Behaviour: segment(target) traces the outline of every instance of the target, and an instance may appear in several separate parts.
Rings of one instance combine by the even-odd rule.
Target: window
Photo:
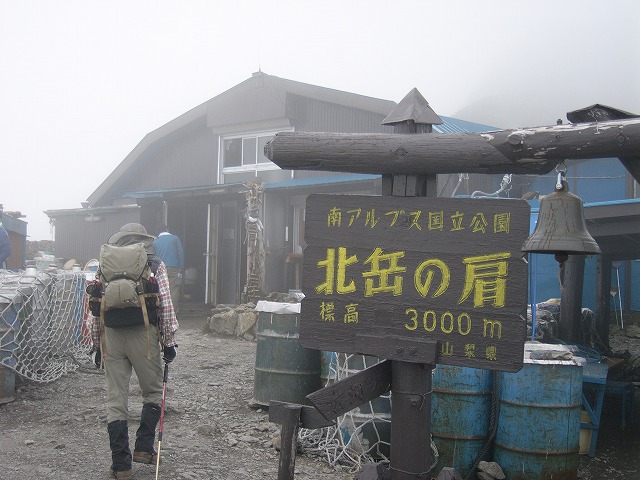
[[[264,147],[272,138],[277,132],[263,132],[252,134],[248,134],[229,136],[223,138],[221,143],[222,147],[221,157],[222,175],[227,174],[246,172],[255,172],[256,177],[259,171],[272,170],[278,170],[277,166],[268,160],[264,153]]]

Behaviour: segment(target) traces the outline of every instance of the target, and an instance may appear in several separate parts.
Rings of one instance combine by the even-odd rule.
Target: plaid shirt
[[[173,307],[170,294],[169,283],[166,266],[161,261],[155,275],[159,288],[159,297],[160,305],[158,323],[158,327],[160,331],[163,346],[176,346],[176,332],[179,325]],[[94,348],[100,348],[100,324],[99,317],[89,316],[88,322],[90,326],[92,340]]]

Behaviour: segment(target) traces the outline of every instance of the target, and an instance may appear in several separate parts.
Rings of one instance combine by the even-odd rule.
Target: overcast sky
[[[341,0],[232,0],[122,0],[0,0],[0,146],[1,164],[0,201],[6,210],[25,213],[30,241],[52,239],[45,210],[77,208],[148,133],[250,77],[256,71],[298,81],[399,102],[415,86],[438,114],[505,128],[552,125],[568,111],[599,103],[640,114],[640,1],[636,0],[460,0],[435,1]]]

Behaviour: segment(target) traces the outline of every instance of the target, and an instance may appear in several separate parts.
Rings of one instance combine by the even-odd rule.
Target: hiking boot
[[[133,459],[134,462],[149,464],[157,464],[157,454],[154,447],[156,429],[161,413],[161,407],[154,403],[144,403],[143,405],[139,427],[136,433],[136,438]]]
[[[112,473],[113,478],[120,479],[128,479],[130,480],[134,478],[133,473],[131,469],[123,471],[117,471],[113,470]]]
[[[138,463],[149,464],[157,464],[158,459],[157,452],[151,452],[133,451],[133,461]],[[162,461],[160,458],[160,462]]]

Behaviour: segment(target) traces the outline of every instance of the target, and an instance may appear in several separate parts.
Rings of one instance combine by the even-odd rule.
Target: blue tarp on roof
[[[319,185],[350,182],[354,182],[374,180],[380,178],[380,175],[370,174],[349,174],[345,175],[324,177],[312,177],[297,179],[293,179],[284,181],[265,184],[265,189],[290,188]]]

